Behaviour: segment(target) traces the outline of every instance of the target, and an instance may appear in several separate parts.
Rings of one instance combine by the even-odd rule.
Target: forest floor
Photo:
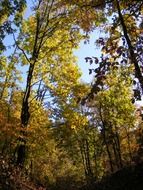
[[[52,186],[47,188],[40,186],[39,187],[32,182],[30,182],[26,179],[23,180],[23,177],[22,177],[16,173],[19,171],[15,171],[14,174],[10,175],[11,171],[12,170],[7,171],[7,169],[2,167],[1,166],[0,175],[0,190],[143,190],[143,162],[142,162],[135,165],[127,166],[129,167],[124,167],[123,169],[119,170],[111,175],[104,177],[101,181],[89,183],[88,185],[84,185],[84,186],[75,183],[72,187],[69,181],[69,186],[67,181],[63,179],[63,182],[61,186],[61,184],[57,184],[52,187]]]
[[[97,184],[97,182],[87,186],[81,188],[80,190],[143,190],[143,162],[138,164],[126,167],[116,172],[109,176],[107,176],[99,182]]]

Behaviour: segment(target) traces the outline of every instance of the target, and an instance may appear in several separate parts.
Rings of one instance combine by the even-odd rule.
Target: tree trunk
[[[107,154],[109,159],[110,167],[111,172],[115,171],[114,170],[113,165],[112,158],[108,143],[106,137],[106,123],[103,119],[101,111],[101,106],[100,104],[100,108],[99,112],[102,124],[102,133],[101,131],[102,134],[104,143],[106,147]]]
[[[126,25],[124,21],[123,15],[122,15],[120,6],[119,1],[120,0],[116,0],[117,9],[120,21],[123,31],[123,33],[127,43],[130,55],[130,58],[132,62],[134,65],[135,71],[135,75],[138,79],[140,83],[142,91],[143,91],[143,78],[141,70],[138,64],[138,62],[136,56],[134,52],[134,48],[129,37]]]
[[[88,176],[87,177],[89,178],[89,182],[93,177],[93,174],[91,166],[90,155],[90,154],[89,150],[90,152],[89,147],[89,143],[87,139],[85,139],[85,151],[86,165],[88,173]]]
[[[17,164],[22,167],[23,167],[25,161],[26,153],[26,131],[30,116],[29,107],[29,101],[31,89],[32,76],[34,69],[34,64],[32,64],[30,63],[28,75],[27,80],[26,90],[24,94],[23,102],[22,103],[21,120],[21,128],[22,126],[21,134],[22,138],[21,136],[19,140],[20,142],[20,144],[17,151]]]

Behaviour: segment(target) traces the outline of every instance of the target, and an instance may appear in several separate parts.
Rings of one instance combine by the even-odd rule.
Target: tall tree
[[[100,131],[100,134],[103,140],[103,143],[106,149],[107,154],[110,165],[111,172],[122,167],[125,161],[122,156],[123,146],[123,142],[126,143],[127,149],[128,149],[127,153],[130,157],[131,150],[129,142],[130,144],[129,134],[134,125],[135,120],[133,115],[135,108],[131,101],[133,95],[131,89],[132,82],[131,77],[130,79],[128,75],[130,69],[122,66],[121,68],[117,68],[111,69],[109,73],[106,76],[106,78],[102,79],[102,85],[101,83],[96,86],[97,92],[96,90],[96,95],[92,96],[87,104],[91,110],[91,113],[95,113],[95,117],[93,121],[96,119],[99,126],[97,126]],[[132,159],[129,157],[127,160]]]
[[[26,87],[24,94],[22,106],[21,117],[21,124],[22,128],[26,128],[29,122],[30,116],[29,106],[29,102],[32,86],[32,81],[36,72],[37,72],[38,66],[40,70],[40,63],[51,62],[51,66],[50,70],[52,70],[52,66],[53,60],[59,62],[61,58],[60,54],[62,54],[62,48],[68,48],[68,53],[71,54],[73,48],[77,47],[77,44],[81,38],[79,34],[78,19],[76,19],[77,13],[81,10],[76,6],[74,6],[68,2],[58,1],[53,1],[55,0],[49,1],[39,0],[34,3],[34,16],[30,16],[28,20],[23,23],[23,27],[22,32],[19,37],[19,41],[15,40],[17,46],[22,53],[24,58],[27,62],[29,66],[27,78]],[[24,139],[20,139],[23,141],[23,145],[20,146],[18,153],[17,163],[23,165],[24,161],[25,149],[25,143]],[[69,61],[68,54],[65,53],[64,56],[67,57],[67,62]],[[83,12],[87,17],[86,8]],[[93,15],[92,17],[96,17],[94,11],[92,11]],[[55,39],[55,45],[51,40]],[[66,41],[69,45],[63,45]],[[19,44],[19,43],[23,38],[23,42]],[[43,73],[41,71],[41,75],[42,76],[38,75],[43,77]],[[59,38],[60,34],[63,38]],[[61,48],[61,53],[59,52]],[[43,72],[48,72],[47,70]],[[48,54],[51,52],[51,55]],[[57,50],[57,54],[55,53]],[[84,18],[84,16],[81,17]],[[46,68],[46,63],[45,66]]]
[[[132,70],[130,74],[135,76],[134,77],[135,81],[134,83],[139,83],[138,87],[135,91],[135,99],[137,100],[141,99],[142,87],[142,55],[141,51],[142,47],[142,30],[140,26],[142,22],[142,13],[143,3],[140,1],[132,1],[127,3],[124,1],[117,1],[119,0],[115,1],[106,2],[105,10],[107,10],[107,15],[108,15],[112,18],[112,22],[111,20],[109,20],[109,24],[107,28],[104,24],[103,26],[104,30],[108,32],[110,36],[103,38],[102,37],[97,40],[97,44],[101,46],[102,50],[102,58],[98,68],[94,70],[90,70],[90,73],[94,72],[96,73],[96,77],[99,76],[99,78],[98,82],[102,81],[101,74],[102,71],[102,76],[106,74],[112,65],[112,67],[118,66],[118,64],[123,65],[125,64],[130,65],[132,64],[134,66],[134,70]],[[91,63],[95,61],[98,65],[98,60],[96,57],[94,61],[91,58]],[[110,59],[114,59],[114,63],[110,63]],[[94,93],[94,89],[95,85],[94,84],[92,92]]]

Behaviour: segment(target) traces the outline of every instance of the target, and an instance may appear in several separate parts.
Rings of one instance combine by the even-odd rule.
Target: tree
[[[123,165],[122,150],[125,148],[122,148],[122,141],[123,143],[125,137],[123,136],[126,136],[126,143],[128,151],[128,155],[130,156],[130,150],[131,152],[128,136],[131,130],[134,126],[134,115],[133,115],[135,107],[133,105],[131,101],[133,94],[132,96],[131,87],[131,78],[128,77],[129,68],[124,67],[113,69],[115,70],[110,70],[110,72],[103,81],[102,79],[102,84],[98,84],[99,92],[96,92],[95,98],[91,99],[90,98],[89,107],[90,105],[92,111],[96,110],[95,121],[97,118],[99,125],[99,130],[101,131],[101,135],[103,139],[103,142],[106,148],[107,154],[108,155],[111,169],[112,173],[114,171],[114,167],[121,168]],[[131,159],[130,157],[129,160]]]
[[[141,14],[142,10],[142,5],[143,5],[141,1],[137,1],[125,3],[124,1],[120,1],[116,0],[118,1],[113,1],[107,2],[107,7],[106,5],[107,12],[112,18],[113,22],[111,23],[110,23],[109,27],[104,27],[104,28],[108,33],[109,31],[109,37],[105,38],[100,38],[97,40],[97,44],[101,46],[103,54],[102,56],[101,63],[98,68],[94,70],[90,70],[90,73],[95,72],[95,73],[97,77],[98,74],[99,78],[98,82],[102,80],[101,75],[101,71],[103,76],[104,75],[110,70],[111,65],[113,67],[125,64],[134,66],[134,70],[131,71],[131,75],[134,75],[135,81],[134,83],[136,83],[136,78],[139,83],[138,87],[135,91],[134,95],[136,100],[140,100],[141,99],[142,85],[142,55],[140,51],[142,48],[142,30],[139,25],[138,22],[143,23],[140,19]],[[95,60],[90,59],[92,62],[99,63],[97,58],[94,58]],[[114,63],[110,63],[110,59],[114,59]],[[94,85],[93,88],[92,92],[94,92],[94,87],[97,85]],[[112,11],[110,11],[111,9],[112,7]]]
[[[91,185],[93,181],[122,168],[123,167],[134,162],[142,152],[142,120],[138,118],[136,109],[133,103],[135,98],[137,100],[141,99],[142,79],[142,23],[140,16],[142,13],[142,1],[126,1],[111,0],[101,1],[81,0],[77,1],[73,0],[39,0],[33,1],[33,6],[30,14],[28,18],[22,19],[22,12],[24,9],[25,1],[11,1],[7,0],[0,3],[2,14],[0,20],[1,42],[0,73],[0,118],[1,136],[0,147],[2,154],[18,165],[18,171],[23,168],[28,177],[32,179],[36,184],[42,184],[48,188],[50,185],[58,189],[74,188],[73,185],[81,183],[87,183]],[[94,67],[89,70],[89,74],[94,74],[94,79],[91,87],[81,82],[80,79],[81,74],[77,65],[77,59],[74,52],[81,40],[89,40],[90,33],[95,27],[99,27],[104,30],[107,35],[97,40],[96,45],[101,46],[101,58],[93,57],[87,57],[84,59]],[[5,43],[4,42],[7,33],[13,34],[14,43],[13,48],[14,52],[9,56],[3,52]],[[24,74],[18,71],[22,69]],[[22,77],[24,82],[20,84]]]
[[[21,115],[21,124],[22,128],[27,128],[29,121],[30,117],[29,106],[29,102],[31,91],[32,83],[36,69],[40,66],[38,65],[46,61],[51,62],[60,60],[60,47],[63,43],[62,41],[69,43],[70,44],[62,48],[69,48],[69,54],[71,54],[73,48],[77,47],[77,44],[81,38],[79,32],[79,28],[75,26],[78,24],[78,19],[75,17],[80,10],[73,6],[69,2],[57,1],[52,1],[48,2],[43,0],[44,1],[38,0],[34,6],[34,16],[30,16],[28,20],[24,22],[22,31],[19,37],[19,40],[24,40],[21,44],[15,39],[17,46],[22,52],[24,58],[27,62],[29,66],[27,78],[26,87],[23,99]],[[17,162],[18,164],[23,165],[24,161],[25,149],[25,145],[21,145],[19,150]],[[44,58],[46,54],[48,54],[51,52],[48,59],[48,57]],[[53,39],[56,39],[54,44],[51,43]],[[86,9],[82,12],[87,15]],[[64,38],[58,38],[59,35],[62,35]],[[24,139],[21,139],[22,143],[25,144]],[[44,77],[42,72],[40,77]],[[55,51],[57,51],[57,55],[54,54]],[[62,51],[64,49],[61,49],[61,54],[63,54]],[[92,17],[96,17],[94,13]],[[68,53],[67,56],[67,61],[69,61],[68,58]],[[43,72],[48,72],[47,70]],[[63,55],[66,57],[66,54]]]
[[[21,117],[21,125],[23,128],[27,127],[29,120],[30,116],[29,105],[29,100],[31,92],[32,82],[36,67],[39,67],[40,62],[42,62],[47,61],[42,58],[45,54],[45,48],[49,48],[50,49],[48,49],[49,52],[57,47],[62,42],[60,38],[58,43],[58,41],[57,41],[55,46],[49,44],[49,47],[48,47],[48,43],[52,43],[50,41],[53,37],[57,37],[57,36],[60,31],[61,25],[64,24],[65,26],[65,20],[62,16],[67,13],[63,12],[62,12],[57,15],[58,11],[55,11],[55,7],[59,5],[54,3],[54,1],[48,2],[42,1],[38,1],[36,6],[34,7],[35,11],[35,16],[31,16],[25,24],[25,26],[23,27],[23,37],[28,36],[24,40],[23,46],[22,48],[17,44],[18,48],[22,50],[23,54],[29,65],[27,80],[26,88],[23,99]],[[22,165],[24,163],[25,151],[25,145],[22,145],[19,148],[17,162]],[[68,27],[64,28],[65,32],[70,28]],[[53,55],[49,55],[52,56],[54,60],[56,57],[53,53]],[[25,140],[22,139],[23,143],[26,144]],[[26,25],[31,28],[24,28]],[[62,11],[60,7],[59,12]],[[46,76],[47,71],[46,69],[45,74]],[[52,60],[49,59],[48,62]],[[67,33],[70,35],[70,32]],[[48,58],[47,56],[46,59]]]

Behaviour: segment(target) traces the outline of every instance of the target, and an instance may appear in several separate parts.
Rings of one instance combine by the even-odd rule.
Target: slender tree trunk
[[[143,92],[143,78],[141,70],[136,57],[134,50],[134,48],[131,42],[130,38],[128,34],[127,28],[122,14],[121,11],[119,0],[116,0],[117,9],[120,21],[123,31],[123,33],[127,43],[130,55],[131,62],[134,64],[135,71],[135,75],[138,79],[140,83],[142,90]]]
[[[107,144],[106,135],[104,130],[103,128],[104,133],[103,131],[103,136],[104,142],[106,147],[107,153],[109,160],[111,172],[113,172],[114,171],[112,158],[111,154],[108,143]]]
[[[39,53],[43,44],[43,40],[47,40],[44,38],[47,37],[47,38],[52,35],[51,33],[48,37],[47,30],[49,22],[49,18],[50,14],[54,1],[55,0],[52,0],[50,7],[48,1],[47,4],[45,6],[44,19],[42,16],[41,18],[39,14],[36,14],[36,23],[35,36],[33,48],[33,51],[31,55],[31,59],[28,59],[26,55],[24,54],[26,57],[26,58],[30,65],[29,66],[28,74],[27,79],[26,90],[25,90],[22,104],[21,115],[21,125],[22,131],[21,129],[22,136],[23,137],[18,140],[20,140],[20,144],[17,150],[17,164],[21,166],[23,166],[25,161],[26,153],[26,132],[30,117],[29,102],[30,95],[31,91],[31,87],[35,65],[38,59],[39,55]],[[39,0],[36,9],[39,10],[40,10],[40,5],[41,5],[43,1]],[[18,48],[24,52],[22,49],[18,46]],[[52,31],[53,33],[54,31],[55,27]],[[43,24],[43,28],[42,26]],[[40,38],[39,36],[40,34]]]
[[[31,91],[31,87],[33,75],[35,65],[37,61],[42,42],[43,42],[44,36],[40,39],[40,42],[38,42],[38,38],[40,33],[40,19],[38,15],[36,18],[36,27],[34,43],[32,55],[31,59],[29,59],[26,57],[30,65],[29,66],[28,75],[27,77],[26,90],[25,90],[22,104],[21,115],[21,125],[22,131],[21,129],[22,136],[23,137],[19,139],[20,143],[20,144],[17,150],[17,164],[22,167],[24,166],[24,164],[26,156],[26,131],[29,121],[30,117],[29,104],[29,100]],[[42,1],[39,1],[38,7],[37,9],[39,8]]]
[[[106,133],[106,125],[104,121],[102,121],[103,129],[102,130],[103,138],[106,148],[107,153],[109,160],[111,172],[115,171],[114,170],[112,158],[112,155],[110,151],[109,144],[107,140]]]
[[[118,152],[119,162],[120,168],[122,168],[123,167],[122,158],[121,152],[120,141],[118,132],[117,131],[115,135],[116,139],[117,151]]]
[[[134,161],[133,160],[131,148],[130,137],[130,135],[126,127],[125,128],[125,129],[127,137],[128,151],[129,149],[130,162]]]
[[[89,148],[89,144],[87,140],[88,139],[83,139],[81,143],[81,141],[78,141],[80,149],[80,151],[82,159],[84,169],[85,173],[85,176],[87,180],[87,182],[90,182],[93,177],[93,173],[92,172],[90,159]]]
[[[112,157],[109,147],[106,137],[106,124],[104,120],[103,119],[101,111],[101,103],[100,106],[100,110],[99,111],[100,117],[102,124],[102,130],[103,140],[105,144],[107,153],[109,159],[110,167],[111,172],[115,171],[114,170],[113,166]]]
[[[98,169],[97,156],[95,143],[96,143],[94,139],[94,145],[93,143],[94,147],[94,156],[95,170],[95,177],[99,176],[98,175]]]
[[[29,105],[29,101],[31,89],[32,78],[33,76],[34,66],[36,61],[33,62],[35,63],[30,63],[29,70],[27,78],[26,90],[25,91],[22,104],[21,117],[21,125],[22,129],[21,132],[22,137],[18,140],[20,140],[20,144],[17,152],[17,164],[21,166],[21,168],[24,164],[26,155],[26,131],[30,116]]]
[[[91,165],[90,156],[89,143],[87,139],[85,139],[85,151],[86,165],[88,173],[89,180],[91,180],[93,178],[93,174]]]
[[[120,168],[119,163],[119,161],[116,147],[114,140],[113,141],[112,145],[115,159],[116,165],[118,169]]]
[[[84,169],[85,175],[86,178],[88,172],[87,171],[86,167],[84,154],[83,147],[83,143],[82,143],[79,141],[78,141],[80,149],[81,156]]]

